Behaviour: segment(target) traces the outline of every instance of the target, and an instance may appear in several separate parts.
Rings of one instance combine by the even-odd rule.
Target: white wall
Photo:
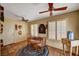
[[[4,14],[5,18],[3,24],[3,32],[4,33],[0,34],[0,40],[2,37],[3,41],[4,46],[5,45],[14,43],[27,39],[28,28],[26,27],[28,27],[28,23],[23,21],[22,22],[20,18],[13,15],[8,12],[5,12],[5,16]],[[22,25],[22,28],[20,29],[22,31],[22,35],[19,35],[18,32],[19,30],[15,30],[15,24],[20,25]]]
[[[71,31],[74,32],[76,40],[77,39],[79,39],[79,10],[77,11],[76,11],[66,14],[55,16],[50,17],[48,18],[42,19],[35,21],[30,22],[30,24],[38,24],[36,23],[40,24],[39,23],[45,24],[49,22],[50,21],[62,20],[67,18],[67,31]],[[53,47],[61,49],[63,48],[61,40],[51,40],[47,38],[46,44]]]
[[[5,45],[18,42],[23,40],[27,39],[27,34],[28,30],[27,27],[27,23],[26,23],[22,21],[15,20],[9,19],[5,19],[3,31],[3,33],[1,37],[2,37],[4,45]],[[22,34],[23,35],[20,35],[18,34],[18,30],[15,30],[15,24],[20,25],[22,25],[22,30],[21,28]]]
[[[49,46],[54,47],[59,49],[63,49],[61,40],[54,40],[48,39],[50,40],[46,40],[46,44]]]

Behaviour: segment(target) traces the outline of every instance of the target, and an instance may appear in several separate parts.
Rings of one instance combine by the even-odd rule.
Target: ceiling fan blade
[[[52,11],[52,9],[53,3],[48,3],[49,9],[45,11],[39,12],[39,14],[47,12]]]
[[[39,14],[44,13],[50,11],[48,10],[40,12],[39,13]]]
[[[58,8],[54,9],[56,8],[53,9],[54,11],[65,10],[68,8],[66,7],[60,7],[62,8]]]

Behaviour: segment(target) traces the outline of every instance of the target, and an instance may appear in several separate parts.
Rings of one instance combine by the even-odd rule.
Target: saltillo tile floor
[[[3,47],[2,50],[2,56],[16,56],[17,53],[19,49],[20,49],[27,45],[27,40],[23,41],[21,41],[21,42],[8,45]],[[48,56],[64,56],[63,53],[63,51],[59,49],[52,47],[48,46],[49,52]],[[66,55],[67,57],[69,53],[66,53]]]

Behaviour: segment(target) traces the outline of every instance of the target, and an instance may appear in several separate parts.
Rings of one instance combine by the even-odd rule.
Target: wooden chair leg
[[[72,56],[72,47],[70,47],[70,56]]]
[[[65,55],[65,54],[64,43],[63,46],[63,55]]]
[[[76,48],[76,56],[78,56],[78,45]]]

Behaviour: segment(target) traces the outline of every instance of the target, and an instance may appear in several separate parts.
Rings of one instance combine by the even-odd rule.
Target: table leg
[[[78,47],[77,45],[76,52],[76,56],[78,56]]]
[[[72,47],[70,47],[70,56],[72,56]]]
[[[65,55],[65,54],[64,43],[63,46],[63,55]]]

